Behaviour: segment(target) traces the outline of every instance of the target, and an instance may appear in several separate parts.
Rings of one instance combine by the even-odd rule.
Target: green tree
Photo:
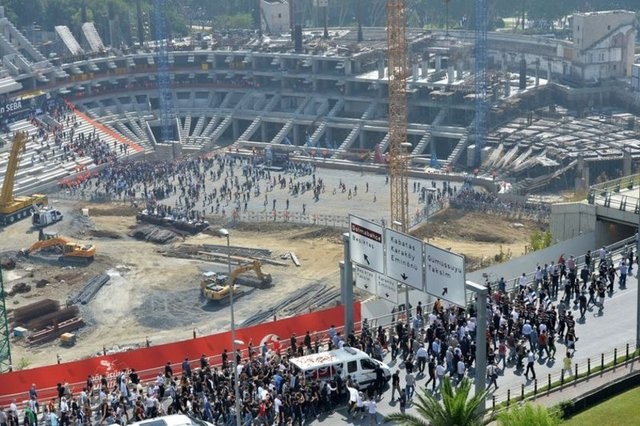
[[[442,386],[442,402],[424,387],[420,393],[416,393],[418,400],[415,404],[418,415],[395,413],[388,416],[385,419],[393,424],[409,426],[453,426],[479,426],[483,424],[483,416],[479,414],[479,407],[485,403],[486,391],[479,395],[470,396],[471,383],[468,379],[464,378],[457,388],[453,387],[449,378],[445,376]]]
[[[535,405],[528,402],[522,406],[513,406],[509,409],[498,414],[497,421],[499,426],[557,426],[561,424],[562,420],[558,410],[550,410],[540,405]]]
[[[543,231],[537,230],[531,234],[529,238],[530,246],[531,250],[534,251],[540,250],[546,248],[550,246],[552,241],[552,236],[550,231]]]

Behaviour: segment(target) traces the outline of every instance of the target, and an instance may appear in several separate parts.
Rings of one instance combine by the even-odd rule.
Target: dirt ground
[[[64,304],[68,296],[95,275],[106,272],[112,278],[88,305],[81,306],[81,313],[87,325],[78,332],[78,344],[70,348],[63,348],[56,342],[31,347],[21,340],[12,340],[12,353],[15,367],[37,366],[56,362],[57,354],[65,361],[93,355],[106,348],[115,350],[144,344],[147,338],[153,344],[187,338],[195,331],[199,335],[229,329],[228,306],[208,304],[199,297],[199,278],[202,270],[226,271],[227,266],[204,261],[163,256],[160,252],[166,247],[138,241],[126,235],[135,224],[132,210],[124,206],[90,205],[67,202],[55,206],[65,211],[65,220],[54,227],[60,234],[70,238],[95,243],[98,251],[94,262],[86,266],[61,266],[56,258],[35,254],[28,259],[18,259],[16,269],[4,272],[5,290],[23,281],[33,286],[32,292],[7,298],[7,309],[20,307],[44,298],[54,298]],[[297,268],[289,259],[288,266],[263,265],[264,271],[272,274],[275,285],[271,289],[251,291],[236,301],[236,320],[238,324],[262,307],[274,303],[301,286],[318,282],[339,285],[339,262],[342,258],[341,231],[329,228],[313,228],[290,224],[242,224],[230,229],[231,245],[271,249],[274,260],[282,261],[280,254],[295,252],[302,265]],[[513,221],[473,213],[467,214],[451,211],[438,215],[414,234],[437,245],[466,255],[473,259],[492,257],[502,249],[521,254],[531,232],[539,226],[535,223],[519,220],[519,227],[512,227]],[[18,249],[27,247],[37,239],[28,222],[22,221],[0,232],[0,249],[3,257],[14,256]],[[223,240],[209,232],[186,238],[173,245],[225,244]],[[41,279],[49,280],[49,284],[42,288],[35,288],[34,282]],[[80,207],[89,208],[90,217],[80,215]]]

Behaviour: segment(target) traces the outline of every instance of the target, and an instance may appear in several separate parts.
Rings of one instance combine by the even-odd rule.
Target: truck
[[[32,225],[36,228],[42,228],[47,226],[58,222],[63,220],[64,214],[51,206],[47,206],[41,207],[35,206],[32,216]]]
[[[1,193],[0,194],[0,226],[6,226],[12,224],[17,221],[24,219],[31,215],[37,208],[48,204],[48,200],[45,194],[34,194],[30,196],[16,196],[15,198],[13,194],[15,181],[15,177],[20,160],[25,148],[28,137],[27,132],[17,132],[14,136],[9,156]]]
[[[376,371],[379,367],[382,371],[385,381],[389,381],[391,377],[390,367],[385,364],[371,357],[361,350],[347,346],[343,346],[342,348],[325,352],[321,352],[290,359],[290,363],[295,367],[294,370],[299,371],[308,379],[314,379],[324,381],[332,380],[337,375],[346,381],[348,375],[362,389],[375,385],[376,379]]]

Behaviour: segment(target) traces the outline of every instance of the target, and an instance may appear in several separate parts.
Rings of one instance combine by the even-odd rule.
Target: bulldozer
[[[88,263],[93,260],[96,252],[96,247],[92,244],[81,244],[72,242],[65,238],[60,236],[56,233],[41,233],[41,238],[27,249],[22,249],[19,254],[26,257],[38,251],[53,248],[61,249],[62,253],[59,259],[59,261]]]
[[[231,288],[233,288],[233,294],[239,296],[244,292],[236,285],[236,281],[239,275],[248,271],[253,270],[258,278],[258,282],[248,282],[243,284],[262,289],[272,286],[272,278],[271,274],[262,273],[262,263],[257,260],[246,264],[242,264],[232,271],[229,277],[225,275],[212,272],[207,272],[203,273],[201,284],[201,292],[202,296],[209,300],[217,302],[223,301],[229,297],[231,292]]]

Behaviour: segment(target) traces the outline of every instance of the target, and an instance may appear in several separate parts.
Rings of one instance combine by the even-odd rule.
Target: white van
[[[148,419],[132,423],[129,425],[142,426],[214,426],[213,424],[202,420],[185,415],[179,414],[175,414]],[[118,423],[108,426],[120,426]]]
[[[377,360],[372,358],[363,351],[350,347],[345,346],[341,349],[318,353],[290,359],[290,362],[302,372],[303,372],[306,378],[324,380],[329,380],[337,375],[346,381],[349,375],[361,388],[365,388],[375,383],[376,377],[375,369],[379,366],[382,370],[386,381],[390,379],[391,375],[390,368],[385,364]]]

